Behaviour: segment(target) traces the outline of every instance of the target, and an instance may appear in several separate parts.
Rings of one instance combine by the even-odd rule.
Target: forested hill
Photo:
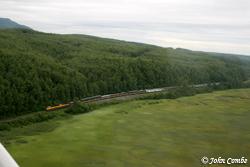
[[[22,25],[19,24],[7,18],[0,18],[0,29],[11,29],[9,28],[14,29],[30,29],[29,27]]]
[[[27,113],[42,110],[47,106],[56,103],[64,102],[88,96],[148,88],[163,87],[181,84],[184,82],[195,83],[226,82],[235,83],[239,81],[246,80],[250,73],[250,61],[249,57],[199,52],[180,49],[163,48],[155,46],[94,37],[81,35],[59,35],[42,33],[30,30],[0,30],[0,117],[3,118]]]

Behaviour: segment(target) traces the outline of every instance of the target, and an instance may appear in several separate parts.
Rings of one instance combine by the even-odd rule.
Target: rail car
[[[102,97],[101,95],[96,95],[98,96],[88,97],[81,99],[82,102],[83,100],[83,102],[95,99],[98,99]]]
[[[101,98],[108,98],[112,95],[102,95]]]
[[[69,106],[74,103],[71,102],[66,104],[61,104],[54,106],[48,106],[46,109],[46,111],[52,111],[60,109],[69,107]]]
[[[135,90],[133,91],[129,91],[128,94],[131,95],[139,94],[146,93],[146,90]]]
[[[146,89],[145,91],[148,93],[160,92],[164,90],[163,88],[157,88],[155,89]]]

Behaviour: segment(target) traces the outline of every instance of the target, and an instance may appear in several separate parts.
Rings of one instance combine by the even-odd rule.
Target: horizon
[[[35,30],[48,33],[67,34],[80,34],[121,40],[125,41],[149,44],[162,47],[181,48],[189,49],[187,50],[221,53],[250,56],[250,2],[246,0],[240,0],[236,2],[232,0],[213,0],[209,2],[200,2],[197,0],[160,0],[156,2],[152,0],[133,2],[130,0],[118,0],[120,1],[108,0],[103,1],[97,0],[92,1],[88,0],[83,1],[75,0],[69,2],[62,0],[57,0],[52,2],[48,0],[42,0],[38,2],[34,2],[30,0],[17,1],[17,0],[4,0],[0,2],[0,16],[4,18],[8,18],[20,24],[28,26]]]

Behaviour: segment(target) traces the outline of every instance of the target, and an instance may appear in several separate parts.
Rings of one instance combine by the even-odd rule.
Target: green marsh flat
[[[184,167],[194,167],[202,166],[200,160],[203,156],[214,157],[227,157],[240,158],[242,155],[250,160],[250,89],[233,90],[223,91],[170,100],[142,100],[126,102],[101,108],[90,113],[75,116],[69,119],[56,121],[58,125],[54,130],[36,134],[19,136],[18,139],[11,141],[7,148],[20,165],[22,167]],[[19,128],[19,130],[31,129],[34,131],[39,128],[39,125],[31,125],[32,127]],[[55,121],[51,121],[45,124],[54,126]]]

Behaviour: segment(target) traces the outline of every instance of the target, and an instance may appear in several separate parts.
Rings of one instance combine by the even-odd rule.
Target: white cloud
[[[144,42],[169,47],[180,47],[198,50],[224,52],[229,52],[250,55],[250,0],[209,0],[209,1],[195,0],[102,0],[42,0],[37,1],[31,0],[0,0],[0,16],[10,18],[40,31],[62,33],[77,33],[88,34],[105,37],[122,39],[131,41]]]

